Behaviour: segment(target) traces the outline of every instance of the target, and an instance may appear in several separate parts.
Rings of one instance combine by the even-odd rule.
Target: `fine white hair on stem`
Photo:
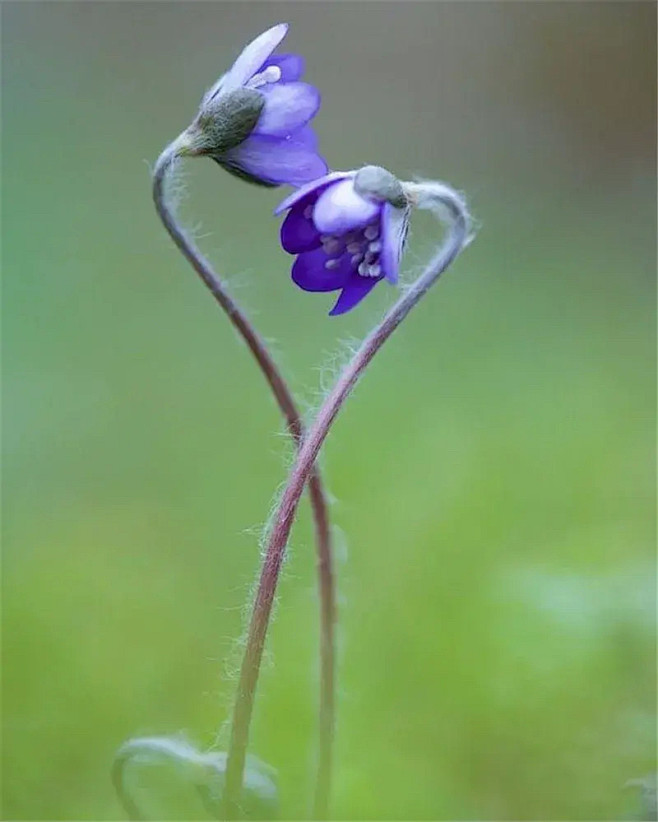
[[[324,354],[324,360],[321,365],[316,366],[315,370],[319,373],[319,388],[315,393],[315,404],[307,409],[307,414],[312,413],[321,404],[336,378],[344,366],[354,354],[357,349],[360,342],[356,337],[346,337],[338,342],[337,348],[333,351]]]

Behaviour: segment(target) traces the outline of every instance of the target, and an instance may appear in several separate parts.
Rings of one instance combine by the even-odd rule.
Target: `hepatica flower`
[[[358,171],[332,172],[300,188],[281,203],[274,213],[289,211],[281,227],[281,244],[288,253],[298,255],[292,267],[292,279],[303,290],[313,292],[341,291],[338,299],[329,314],[338,315],[353,309],[384,278],[391,284],[397,284],[399,265],[408,227],[409,204],[401,183],[384,168],[367,166]]]
[[[295,54],[272,54],[286,35],[288,24],[279,24],[266,31],[245,47],[232,66],[204,96],[196,119],[182,137],[185,144],[182,153],[210,156],[228,171],[248,181],[267,186],[286,184],[298,186],[327,173],[327,164],[317,151],[316,137],[308,124],[318,111],[321,100],[319,91],[313,86],[300,80],[305,66],[303,57]]]

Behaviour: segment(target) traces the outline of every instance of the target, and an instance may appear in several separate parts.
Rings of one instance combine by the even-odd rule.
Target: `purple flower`
[[[308,124],[320,107],[320,93],[315,87],[299,80],[304,71],[304,59],[296,54],[271,55],[287,33],[288,24],[278,24],[265,32],[245,47],[232,66],[204,96],[196,119],[188,131],[187,153],[210,156],[231,173],[249,181],[268,186],[287,184],[298,186],[327,173],[327,163],[318,153],[315,135]]]
[[[289,211],[281,227],[281,244],[286,251],[297,256],[292,268],[292,279],[303,290],[315,292],[342,291],[329,315],[339,315],[352,309],[384,278],[392,284],[397,284],[399,264],[407,232],[409,205],[400,182],[384,169],[370,166],[357,171],[331,173],[302,187],[285,199],[276,209],[275,214]]]

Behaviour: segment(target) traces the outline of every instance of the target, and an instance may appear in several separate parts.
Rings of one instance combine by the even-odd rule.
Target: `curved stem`
[[[298,447],[304,432],[301,418],[289,389],[263,341],[215,273],[211,266],[179,224],[166,198],[166,186],[176,160],[185,153],[185,139],[179,138],[163,151],[156,163],[153,174],[153,199],[158,214],[172,239],[241,335],[257,362],[270,387],[284,418],[289,432]],[[319,720],[319,753],[315,810],[319,819],[326,815],[331,778],[332,753],[335,720],[334,714],[335,624],[336,617],[335,590],[331,538],[326,497],[318,469],[314,466],[309,482],[309,492],[316,534],[318,583],[320,603],[320,693]]]
[[[126,788],[124,780],[124,774],[129,757],[121,756],[117,756],[113,763],[111,773],[112,782],[116,793],[130,821],[135,822],[144,819],[139,808]]]
[[[228,819],[234,819],[239,810],[239,802],[250,724],[262,653],[278,577],[298,504],[321,447],[339,410],[366,367],[391,334],[469,242],[470,220],[463,200],[450,188],[440,183],[408,184],[404,186],[408,199],[415,206],[432,210],[441,218],[447,216],[450,223],[448,235],[421,275],[366,338],[351,361],[344,369],[322,406],[302,442],[276,513],[268,544],[250,625],[233,715],[225,785],[225,814]]]
[[[113,762],[111,775],[115,790],[131,822],[138,822],[146,818],[132,796],[126,784],[126,772],[129,764],[134,761],[153,764],[159,761],[180,764],[185,763],[196,764],[206,761],[206,756],[199,754],[185,742],[165,737],[145,737],[131,739],[124,743],[117,752]]]

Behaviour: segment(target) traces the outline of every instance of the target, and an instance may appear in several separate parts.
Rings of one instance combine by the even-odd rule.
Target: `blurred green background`
[[[188,124],[203,93],[250,39],[280,20],[292,24],[284,49],[307,55],[307,77],[324,92],[316,128],[332,168],[378,162],[401,176],[442,178],[466,192],[481,226],[477,240],[382,350],[335,425],[321,460],[333,496],[341,599],[339,697],[334,813],[339,819],[617,819],[635,811],[624,783],[656,769],[654,398],[655,394],[655,109],[656,9],[653,3],[148,3],[18,2],[2,4],[4,349],[3,819],[123,819],[108,776],[114,750],[132,734],[184,732],[201,747],[224,742],[244,613],[259,561],[259,533],[285,477],[291,451],[261,376],[225,319],[168,240],[151,207],[149,168],[162,148]],[[278,247],[278,221],[270,214],[283,193],[249,187],[200,159],[185,164],[184,218],[269,340],[309,415],[348,351],[396,296],[386,285],[345,318],[328,318],[333,296],[301,293],[289,281],[290,258]],[[251,751],[278,769],[283,819],[308,815],[316,740],[317,618],[312,531],[305,503],[291,545],[258,696]],[[420,214],[413,223],[405,277],[414,277],[436,240],[436,225]],[[153,818],[174,814],[152,788],[145,811]]]

